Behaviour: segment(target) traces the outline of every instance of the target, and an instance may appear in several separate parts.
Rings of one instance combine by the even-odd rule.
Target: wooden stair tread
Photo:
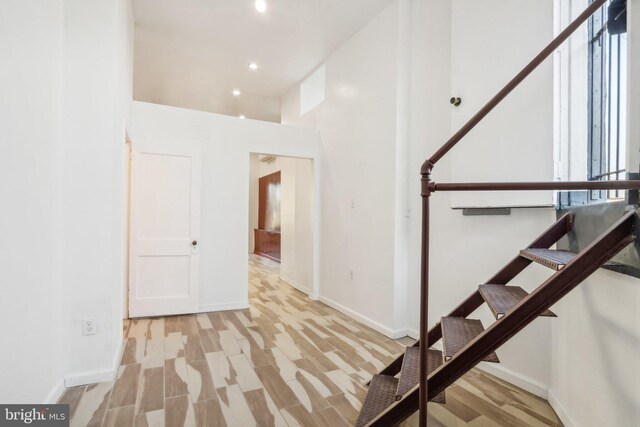
[[[394,377],[386,375],[374,375],[372,379],[360,413],[356,423],[356,427],[363,427],[385,410],[389,406],[396,401],[396,393],[399,380]]]
[[[400,373],[398,386],[396,394],[399,399],[406,393],[419,383],[419,347],[407,347],[403,359],[402,367]],[[427,372],[430,373],[443,364],[443,356],[441,351],[433,349],[428,349],[427,354]],[[445,398],[444,391],[431,400],[437,403],[445,403]]]
[[[578,255],[569,251],[543,249],[555,243],[572,228],[574,214],[566,213],[516,257],[499,271],[484,285],[474,292],[428,333],[429,338],[442,338],[444,362],[432,371],[430,364],[434,359],[427,354],[427,367],[430,390],[443,390],[475,366],[483,355],[485,361],[500,362],[495,352],[485,353],[500,347],[534,319],[533,312],[537,313],[565,296],[587,277],[603,266],[620,266],[619,262],[605,262],[635,240],[634,226],[638,216],[637,211],[629,211]],[[405,392],[401,396],[401,400],[390,403],[389,388],[395,384],[397,391],[404,392],[408,386],[399,382],[409,382],[412,374],[416,376],[419,352],[417,348],[405,352],[382,370],[386,377],[374,376],[375,383],[384,382],[384,386],[375,385],[375,393],[371,392],[370,402],[365,401],[364,413],[358,421],[358,426],[365,425],[377,418],[376,427],[386,427],[400,423],[408,418],[420,404],[418,393]],[[551,275],[535,293],[530,295],[519,287],[500,285],[509,282],[529,265],[531,261],[540,263],[557,271],[569,263],[568,267],[559,274]],[[484,299],[497,317],[506,315],[511,317],[511,323],[508,319],[498,320],[486,331],[479,320],[464,318],[482,305]],[[516,304],[524,303],[527,298],[527,313],[511,311]],[[371,401],[383,399],[379,410]],[[379,392],[379,388],[387,388],[386,393]],[[553,314],[547,310],[544,315]],[[398,374],[400,379],[391,377]],[[415,391],[415,385],[409,388]]]
[[[474,319],[468,319],[461,317],[443,317],[441,321],[443,346],[444,360],[447,361],[450,359],[476,337],[484,332],[484,328],[480,320]],[[492,352],[484,358],[484,361],[498,363],[500,362],[495,352]]]
[[[509,312],[512,308],[529,295],[529,293],[522,288],[517,286],[496,285],[490,284],[479,285],[479,292],[493,313],[496,319],[499,319]],[[557,317],[554,313],[547,309],[541,316],[553,317]]]
[[[559,270],[576,257],[578,255],[573,252],[565,250],[556,250],[540,248],[528,248],[520,251],[520,256],[555,270]],[[609,266],[620,266],[621,264],[613,261],[609,261],[602,265]]]

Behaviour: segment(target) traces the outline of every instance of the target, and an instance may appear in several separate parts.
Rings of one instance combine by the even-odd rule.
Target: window
[[[612,180],[625,179],[627,118],[626,113],[627,75],[627,35],[614,20],[626,19],[626,1],[611,0],[590,18],[588,30],[588,153],[588,179],[593,180]],[[610,191],[591,191],[589,203],[624,197],[624,191],[614,190]]]

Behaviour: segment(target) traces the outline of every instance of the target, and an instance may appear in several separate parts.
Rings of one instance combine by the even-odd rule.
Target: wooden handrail
[[[442,146],[427,160],[422,164],[421,173],[424,175],[428,174],[436,163],[446,154],[467,134],[512,91],[568,38],[594,13],[608,0],[595,0],[588,7],[557,36],[527,65],[490,100]]]

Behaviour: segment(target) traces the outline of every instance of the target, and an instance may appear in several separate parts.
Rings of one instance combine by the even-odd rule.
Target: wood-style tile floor
[[[66,389],[59,403],[70,403],[71,426],[177,426],[229,426],[233,427],[270,426],[337,427],[354,425],[367,389],[361,385],[403,350],[412,340],[391,340],[323,304],[311,300],[279,279],[279,265],[263,258],[252,256],[250,260],[250,309],[244,310],[125,321],[125,349],[116,381]],[[447,405],[429,404],[430,426],[556,426],[561,424],[547,402],[478,370],[473,370],[447,390]],[[404,426],[417,425],[417,416],[405,421]]]

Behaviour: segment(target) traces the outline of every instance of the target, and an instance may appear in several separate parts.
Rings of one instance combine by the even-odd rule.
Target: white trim
[[[116,353],[116,357],[114,361],[113,362],[113,377],[115,378],[117,375],[122,359],[125,347],[125,338],[124,333],[123,331],[120,341],[120,345],[117,352]]]
[[[566,409],[559,400],[556,396],[553,390],[548,390],[548,401],[549,403],[556,413],[556,414],[561,421],[565,427],[575,427],[577,424],[573,420]]]
[[[320,289],[320,276],[321,254],[322,222],[322,190],[321,157],[319,154],[313,161],[313,178],[314,182],[313,197],[312,238],[313,252],[312,291],[309,299],[316,301],[319,299]]]
[[[117,372],[113,369],[105,369],[107,370],[96,371],[73,375],[65,377],[65,385],[67,388],[76,386],[96,383],[114,381]]]
[[[548,400],[553,408],[556,409],[551,399],[555,397],[547,386],[531,378],[507,368],[502,365],[486,362],[482,362],[477,365],[478,369],[495,376],[507,382],[523,389],[541,398]],[[419,331],[412,329],[408,329],[407,332],[410,337],[415,339],[419,339]],[[567,423],[560,415],[560,411],[556,411],[566,427],[571,427],[575,425]],[[441,341],[438,341],[432,348],[441,349]],[[560,407],[562,406],[558,403]]]
[[[481,362],[476,367],[481,370],[497,377],[507,382],[523,389],[541,398],[550,400],[550,392],[548,387],[541,383],[533,379],[505,367],[499,364],[485,362]],[[412,329],[407,329],[408,336],[415,339],[419,339],[419,331]],[[439,341],[431,347],[441,350],[442,346],[441,345],[442,341]]]
[[[407,328],[403,329],[393,330],[367,317],[323,296],[319,296],[318,300],[323,303],[364,324],[392,339],[398,339],[407,336]]]
[[[201,304],[199,307],[199,313],[235,310],[239,310],[248,309],[249,305],[247,301],[230,303],[214,304]]]
[[[494,363],[482,362],[476,366],[482,370],[507,382],[523,389],[535,395],[544,399],[548,399],[549,392],[548,387],[537,381],[505,367]]]
[[[57,384],[53,387],[46,397],[43,404],[56,404],[64,392],[65,390],[65,384],[64,379],[60,379]]]
[[[416,340],[419,340],[419,331],[414,329],[408,328],[407,331],[407,336]]]
[[[111,369],[100,370],[65,376],[64,381],[65,387],[71,387],[102,382],[112,381],[116,378],[124,350],[124,337],[122,337],[112,365]]]
[[[298,282],[294,280],[287,276],[280,274],[280,279],[301,292],[309,296],[311,293],[309,288],[302,285]]]
[[[394,160],[395,170],[393,174],[394,196],[392,208],[394,213],[392,226],[394,235],[392,250],[393,270],[393,301],[390,305],[393,311],[392,324],[397,325],[408,325],[408,311],[406,307],[408,299],[409,253],[410,242],[409,237],[409,207],[411,198],[408,191],[410,174],[407,173],[407,167],[410,163],[409,159],[411,103],[411,91],[410,86],[412,82],[411,63],[411,6],[409,0],[398,0],[397,5],[398,15],[397,19],[399,30],[396,31],[395,84],[396,93],[395,100],[395,135]]]

